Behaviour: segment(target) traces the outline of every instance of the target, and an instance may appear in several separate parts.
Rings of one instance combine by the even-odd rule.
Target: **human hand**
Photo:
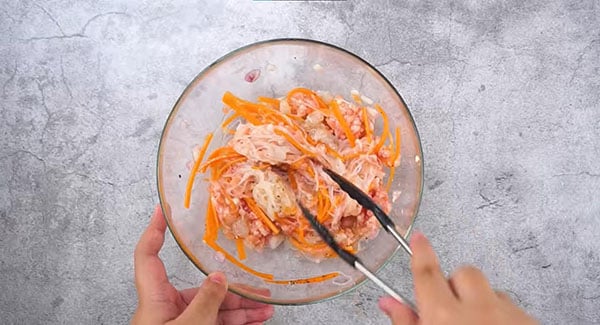
[[[483,273],[479,270],[470,266],[459,268],[448,281],[441,271],[437,257],[425,236],[416,232],[411,239],[411,247],[414,253],[411,264],[414,281],[416,301],[419,312],[419,317],[406,306],[389,297],[380,298],[379,307],[391,318],[393,325],[432,325],[459,324],[463,325],[480,324],[514,324],[521,325],[538,324],[535,320],[514,304],[506,294],[494,291]]]
[[[192,288],[179,291],[169,282],[164,265],[158,255],[163,244],[166,225],[160,206],[156,206],[148,227],[141,237],[136,247],[134,256],[135,272],[135,283],[138,294],[138,306],[131,321],[133,325],[149,324],[164,325],[181,325],[192,324],[208,325],[223,324],[230,325],[260,324],[270,318],[273,314],[273,306],[246,299],[232,293],[227,292],[227,281],[223,273],[211,273],[199,288]]]

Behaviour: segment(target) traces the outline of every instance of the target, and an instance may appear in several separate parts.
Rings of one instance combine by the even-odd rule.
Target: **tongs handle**
[[[360,259],[353,254],[339,246],[327,228],[316,220],[315,216],[299,202],[298,202],[300,209],[307,220],[323,240],[342,260],[362,273],[387,293],[401,303],[405,304],[412,310],[417,313],[416,307],[412,301],[398,293],[391,288],[374,274],[366,268]]]

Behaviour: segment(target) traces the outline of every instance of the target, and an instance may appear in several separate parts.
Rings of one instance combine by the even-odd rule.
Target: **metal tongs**
[[[406,305],[414,311],[417,312],[415,305],[411,300],[396,292],[369,270],[365,266],[358,257],[339,246],[325,226],[318,222],[313,214],[300,203],[299,204],[304,216],[307,218],[311,225],[329,247],[342,259],[347,263],[362,273],[387,293],[398,301]],[[381,224],[385,230],[393,236],[400,244],[405,251],[412,257],[412,251],[406,241],[397,231],[395,225],[388,215],[365,193],[345,178],[329,169],[325,168],[324,170],[340,187],[344,191],[353,199],[357,201],[363,207],[371,211]]]

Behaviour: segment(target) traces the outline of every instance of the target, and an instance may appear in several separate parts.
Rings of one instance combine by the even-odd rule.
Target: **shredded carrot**
[[[206,137],[197,160],[195,162],[188,179],[184,200],[184,207],[189,210],[191,198],[191,193],[195,177],[201,163],[204,157],[206,151],[213,137],[213,133],[209,133]]]
[[[292,188],[293,189],[297,189],[297,183],[293,174],[293,172],[294,171],[290,170],[288,172],[288,177],[290,184]]]
[[[206,244],[213,249],[223,254],[227,260],[228,260],[233,264],[244,270],[249,273],[266,280],[273,280],[274,278],[272,274],[265,273],[257,271],[247,266],[239,261],[233,256],[221,247],[214,241],[206,241]]]
[[[351,96],[354,101],[358,104],[362,104],[362,100],[360,95],[355,93],[351,93]]]
[[[388,191],[390,190],[393,180],[393,179],[395,175],[395,167],[391,167],[390,170],[390,172],[386,186],[386,191],[390,192]]]
[[[391,158],[390,166],[394,166],[394,165],[400,154],[401,148],[401,137],[400,130],[397,126],[395,129],[395,149]]]
[[[351,145],[353,148],[355,145],[355,137],[348,124],[344,117],[343,117],[338,104],[336,100],[333,100],[330,105],[333,113],[335,117],[338,121],[342,130],[344,130],[345,134]]]
[[[377,104],[374,104],[375,107],[382,117],[383,119],[383,128],[381,137],[379,141],[375,147],[373,152],[377,153],[384,144],[387,139],[389,135],[389,122],[388,118],[386,114],[381,107]]]
[[[222,128],[225,129],[226,129],[229,124],[234,120],[241,116],[237,113],[233,113],[235,114],[231,114],[227,119],[225,119],[221,125]]]
[[[205,234],[203,239],[206,241],[215,241],[218,237],[218,223],[213,204],[211,199],[209,198],[206,215],[205,226]]]
[[[289,126],[297,130],[297,126],[283,114],[279,111],[271,108],[265,105],[250,102],[237,97],[230,92],[226,92],[221,100],[238,114],[243,117],[249,122],[256,125],[267,123],[276,123],[280,122]]]
[[[267,103],[272,105],[276,107],[279,107],[280,103],[280,100],[275,98],[260,96],[257,98],[259,102]]]
[[[203,164],[200,166],[200,171],[204,173],[207,169],[209,167],[215,163],[217,162],[221,162],[237,158],[245,157],[237,153],[234,154],[226,155],[218,157],[213,158],[208,160]]]
[[[346,246],[344,249],[349,252],[354,254],[355,253],[357,252],[355,248],[351,246]]]
[[[391,157],[390,156],[391,160],[389,163],[390,168],[390,172],[386,186],[386,190],[389,191],[391,187],[394,178],[395,172],[396,167],[394,165],[400,154],[401,146],[401,139],[400,130],[397,126],[395,129],[395,148],[393,153]]]
[[[216,157],[233,154],[237,152],[230,146],[223,146],[213,151],[207,158],[208,160],[212,159]]]
[[[291,108],[295,107],[294,102],[293,104],[291,100],[295,95],[300,94],[306,96],[314,101],[315,101],[318,106],[317,108],[318,108],[322,110],[326,110],[327,106],[324,101],[320,98],[321,97],[311,90],[306,88],[299,87],[293,89],[289,91],[286,97],[287,102],[290,107]]]
[[[250,209],[256,216],[258,218],[265,224],[269,227],[274,234],[277,234],[281,231],[277,227],[271,220],[262,210],[256,203],[252,198],[245,198],[242,200],[244,200]]]
[[[306,171],[310,176],[312,178],[314,178],[316,174],[313,166],[309,164],[305,164],[305,159],[310,158],[306,156],[304,156],[302,157],[291,164],[290,165],[290,169],[293,170],[301,170],[300,168],[303,166],[306,166],[306,168],[302,169],[302,171]]]
[[[346,155],[342,157],[344,161],[345,161],[361,156],[359,155],[367,154],[359,151],[348,155]]]
[[[292,169],[296,169],[300,168],[300,167],[304,161],[304,160],[310,158],[306,156],[303,156],[298,159],[290,164],[290,168]]]
[[[339,153],[326,144],[324,144],[326,149],[327,153],[333,156],[342,160],[344,160],[344,157]]]
[[[240,163],[245,161],[248,159],[244,156],[240,156],[242,157],[232,159],[224,163],[222,167],[210,177],[212,178],[210,179],[214,180],[218,179],[222,174],[234,165],[238,163]]]
[[[244,246],[244,241],[242,238],[238,238],[237,240],[236,238],[236,247],[239,259],[242,260],[246,259],[245,247]]]
[[[275,129],[274,132],[276,134],[284,137],[291,144],[297,149],[301,152],[309,156],[314,157],[317,155],[313,152],[305,148],[294,139],[287,133],[279,129]]]
[[[370,124],[369,122],[368,115],[366,107],[363,107],[362,110],[362,115],[365,131],[365,135],[368,141],[370,142],[372,139],[372,132],[370,128]]]
[[[322,223],[323,222],[327,219],[329,211],[331,205],[325,188],[321,188],[319,192],[317,192],[318,209],[317,216],[317,220]]]
[[[337,277],[341,273],[337,272],[331,272],[333,273],[329,273],[313,277],[291,280],[265,280],[265,282],[275,284],[289,285],[302,284],[316,283],[321,282]]]
[[[249,102],[239,98],[232,94],[230,91],[226,91],[222,98],[223,103],[228,106],[238,114],[245,118],[249,122],[255,125],[261,124],[260,118],[260,114],[258,114],[258,110],[260,109],[260,105]]]

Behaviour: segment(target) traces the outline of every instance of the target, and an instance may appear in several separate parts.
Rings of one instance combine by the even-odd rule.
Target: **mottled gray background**
[[[600,6],[598,1],[475,1],[447,3],[408,1],[276,2],[230,1],[23,1],[3,1],[0,7],[0,279],[0,310],[3,324],[126,324],[136,304],[132,279],[132,250],[157,199],[155,183],[155,155],[162,126],[171,108],[184,87],[202,68],[227,52],[251,42],[278,37],[305,37],[331,42],[363,56],[383,72],[403,94],[414,115],[424,146],[426,174],[425,191],[417,228],[430,236],[447,271],[465,262],[481,266],[496,287],[507,289],[521,305],[546,324],[600,324],[600,101]],[[388,323],[375,306],[381,291],[369,284],[339,299],[311,306],[278,308],[271,324]],[[203,278],[185,258],[169,235],[163,254],[170,277],[179,287],[193,286]],[[381,274],[403,292],[410,292],[411,282],[405,278],[407,259],[397,257]]]

